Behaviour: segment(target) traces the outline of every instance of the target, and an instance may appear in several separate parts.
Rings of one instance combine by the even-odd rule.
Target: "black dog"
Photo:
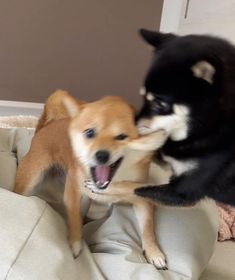
[[[227,204],[235,205],[235,48],[226,41],[215,37],[192,35],[179,37],[172,34],[166,34],[144,30],[140,30],[142,37],[155,48],[153,61],[145,80],[144,88],[140,91],[144,98],[144,104],[138,116],[138,125],[141,132],[146,133],[163,128],[169,132],[169,138],[160,152],[161,158],[171,165],[173,173],[169,184],[158,186],[148,186],[136,189],[135,194],[167,205],[184,206],[191,205],[203,198],[208,197]]]

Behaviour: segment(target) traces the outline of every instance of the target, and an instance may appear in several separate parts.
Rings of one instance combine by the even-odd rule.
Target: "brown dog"
[[[45,172],[55,165],[59,165],[66,173],[64,200],[67,212],[69,231],[69,241],[75,257],[79,255],[81,248],[81,232],[82,222],[80,216],[80,200],[82,195],[87,195],[92,199],[112,203],[122,201],[133,204],[138,219],[141,232],[143,249],[149,262],[160,268],[166,268],[165,257],[157,245],[154,232],[153,215],[153,205],[146,201],[133,195],[131,190],[137,186],[146,182],[148,178],[148,171],[153,150],[161,146],[166,138],[166,134],[162,131],[149,135],[139,137],[134,121],[134,109],[119,97],[105,97],[95,102],[87,103],[78,101],[63,91],[57,91],[49,97],[45,105],[43,114],[40,119],[29,151],[19,164],[14,192],[26,195],[31,193],[36,185],[42,180]],[[105,191],[102,195],[93,192],[93,188]],[[130,195],[123,195],[123,190],[125,194],[130,187]]]

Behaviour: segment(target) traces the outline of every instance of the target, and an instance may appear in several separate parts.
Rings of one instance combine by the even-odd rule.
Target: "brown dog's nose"
[[[106,150],[100,150],[95,153],[96,160],[97,158],[98,163],[103,164],[107,163],[110,157],[110,153]]]

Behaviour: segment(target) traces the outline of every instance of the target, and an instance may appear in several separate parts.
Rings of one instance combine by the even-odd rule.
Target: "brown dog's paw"
[[[156,248],[148,251],[144,251],[144,255],[147,260],[150,264],[152,264],[158,269],[167,270],[167,264],[165,256],[158,248]]]
[[[76,258],[80,255],[82,248],[82,241],[80,240],[78,240],[74,242],[71,244],[71,246],[74,258]]]

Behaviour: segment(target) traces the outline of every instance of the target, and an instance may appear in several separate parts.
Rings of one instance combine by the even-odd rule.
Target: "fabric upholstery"
[[[0,279],[17,280],[22,280],[46,279],[50,280],[63,279],[73,280],[78,279],[92,279],[96,280],[103,279],[121,280],[126,279],[173,279],[179,280],[188,279],[198,279],[208,262],[213,252],[218,230],[218,216],[215,204],[211,201],[204,201],[194,208],[182,209],[158,207],[156,211],[155,219],[156,235],[160,245],[167,257],[169,271],[159,271],[152,265],[147,263],[143,256],[138,225],[132,207],[128,205],[116,205],[110,208],[99,205],[94,203],[89,212],[90,221],[84,225],[84,244],[82,254],[74,261],[67,240],[67,231],[65,219],[58,213],[64,213],[61,201],[63,189],[57,181],[48,181],[42,184],[41,199],[37,197],[25,197],[9,192],[13,187],[17,163],[29,148],[33,134],[33,130],[22,128],[0,128],[0,193],[0,203],[1,207],[0,216],[0,247],[2,252],[0,256]],[[159,178],[165,180],[163,171],[158,168]]]

